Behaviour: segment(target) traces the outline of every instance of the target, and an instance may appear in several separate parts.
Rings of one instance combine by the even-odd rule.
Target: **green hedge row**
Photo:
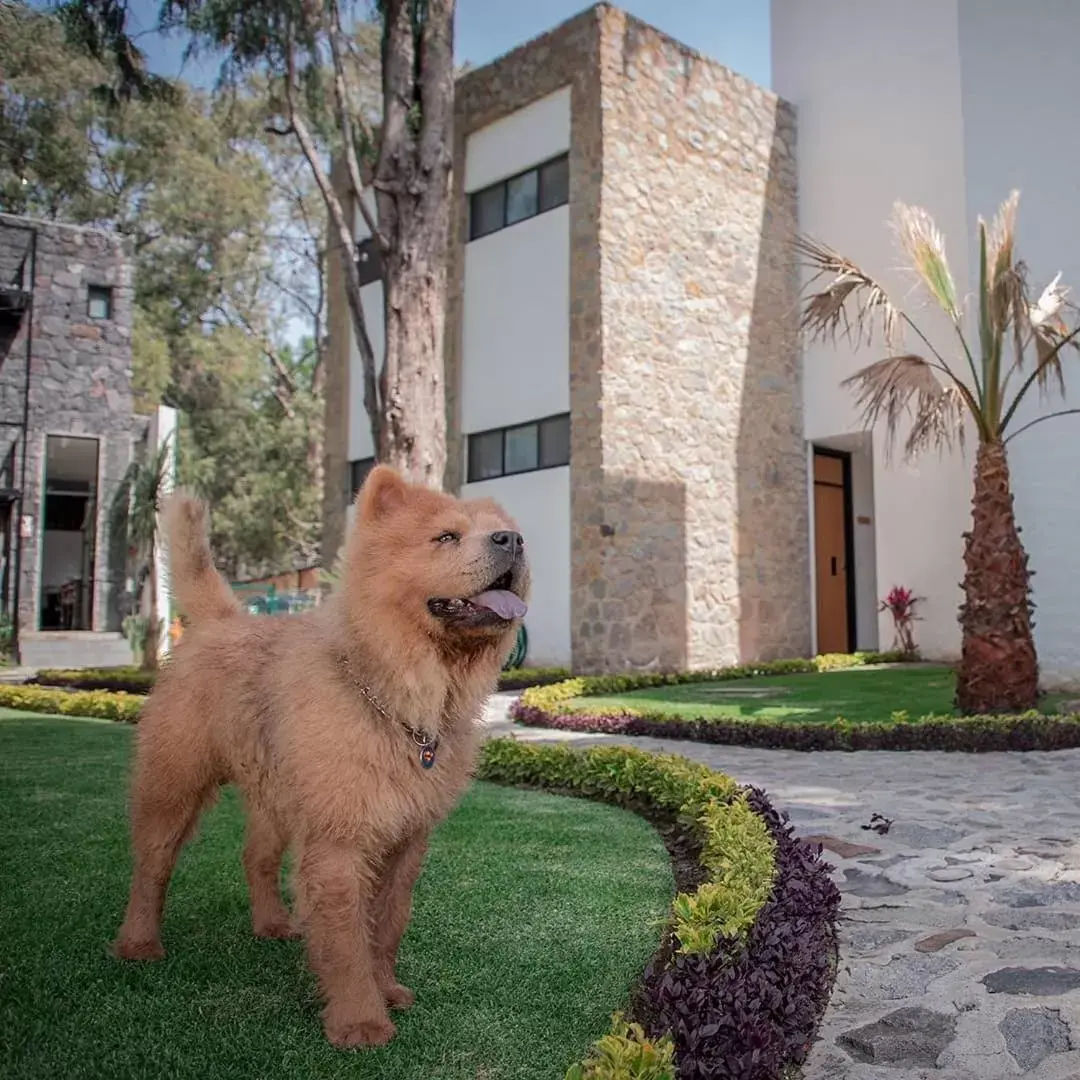
[[[97,718],[130,723],[136,723],[145,699],[143,695],[111,691],[73,691],[26,685],[0,685],[0,706],[23,711],[59,715]]]
[[[554,789],[633,808],[647,808],[689,820],[701,848],[701,864],[707,879],[694,893],[680,893],[673,902],[673,923],[679,954],[700,956],[714,952],[721,943],[729,945],[744,941],[771,892],[776,869],[776,844],[764,820],[749,807],[745,794],[731,778],[680,756],[652,754],[632,747],[603,746],[577,752],[563,745],[538,745],[504,738],[488,740],[482,748],[477,774],[480,779],[507,785]],[[611,1031],[597,1043],[588,1059],[570,1070],[566,1080],[674,1080],[671,1040],[651,1043],[637,1025],[626,1025],[616,1013]]]
[[[112,691],[146,695],[152,689],[156,673],[135,667],[114,667],[93,669],[42,669],[26,684],[55,688]],[[569,677],[569,670],[559,667],[541,668],[517,668],[504,671],[499,676],[499,689],[510,691],[559,682]]]

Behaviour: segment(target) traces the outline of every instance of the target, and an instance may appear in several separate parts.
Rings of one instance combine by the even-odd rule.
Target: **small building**
[[[530,664],[572,664],[578,670],[699,667],[808,653],[812,646],[807,447],[803,435],[796,273],[788,245],[796,226],[795,119],[790,106],[762,88],[610,5],[600,4],[457,82],[454,157],[455,204],[446,353],[449,430],[448,487],[463,494],[495,496],[516,517],[530,547],[535,585],[527,625]],[[362,399],[361,365],[335,260],[329,298],[331,342],[327,389],[327,492],[324,558],[331,562],[341,543],[352,495],[372,462],[372,442]],[[364,304],[375,353],[382,347],[381,285],[375,260],[368,260]],[[358,239],[365,235],[362,217],[353,207]]]
[[[0,214],[0,611],[20,662],[29,666],[94,666],[131,662],[131,651],[122,633],[123,618],[131,611],[127,578],[126,505],[117,505],[137,442],[146,437],[148,419],[134,415],[132,403],[132,264],[123,239],[109,232]]]

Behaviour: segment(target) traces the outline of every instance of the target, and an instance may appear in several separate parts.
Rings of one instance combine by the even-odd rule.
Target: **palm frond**
[[[813,273],[806,287],[807,297],[801,321],[801,331],[812,341],[818,340],[835,342],[838,335],[849,340],[854,347],[872,342],[875,324],[880,323],[885,343],[890,350],[901,342],[902,334],[902,313],[892,302],[884,288],[851,260],[824,244],[811,238],[800,236],[795,239],[795,248],[803,263]],[[814,283],[825,279],[824,288],[814,289]],[[849,300],[853,309],[849,311]]]
[[[966,403],[956,387],[943,387],[926,359],[914,354],[902,354],[883,359],[860,370],[845,380],[842,385],[853,390],[865,427],[872,427],[884,420],[886,435],[886,453],[890,453],[904,418],[910,418],[911,426],[905,445],[905,455],[914,457],[928,446],[949,447],[954,441],[963,444]]]
[[[1007,270],[1013,266],[1019,191],[1014,189],[1000,207],[988,229],[987,252],[990,282],[994,282]]]
[[[893,226],[901,246],[924,285],[953,322],[959,324],[960,310],[954,281],[946,258],[944,237],[931,216],[925,209],[898,202],[894,205]]]

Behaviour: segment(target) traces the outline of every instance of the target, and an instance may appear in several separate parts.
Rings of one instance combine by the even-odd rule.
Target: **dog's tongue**
[[[527,606],[522,599],[512,592],[505,590],[489,590],[476,595],[470,598],[470,602],[475,606],[490,610],[503,619],[508,620],[523,617],[527,610]]]

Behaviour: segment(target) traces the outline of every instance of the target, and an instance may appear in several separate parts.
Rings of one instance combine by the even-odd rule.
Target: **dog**
[[[478,720],[526,611],[531,577],[523,540],[513,520],[492,500],[463,500],[407,482],[390,467],[375,466],[356,498],[356,523],[347,540],[342,585],[311,613],[273,618],[247,615],[213,564],[203,503],[179,492],[162,509],[174,593],[189,625],[148,698],[138,724],[131,794],[132,876],[126,914],[112,949],[122,959],[151,960],[165,956],[159,933],[167,886],[181,847],[221,785],[232,782],[242,793],[248,823],[243,859],[255,935],[270,938],[304,937],[309,964],[319,980],[325,1036],[339,1048],[386,1044],[396,1033],[388,1010],[407,1008],[415,997],[394,975],[398,948],[411,914],[412,894],[432,828],[447,816],[470,782],[480,738]],[[292,849],[295,917],[283,905],[279,884],[282,855]]]

